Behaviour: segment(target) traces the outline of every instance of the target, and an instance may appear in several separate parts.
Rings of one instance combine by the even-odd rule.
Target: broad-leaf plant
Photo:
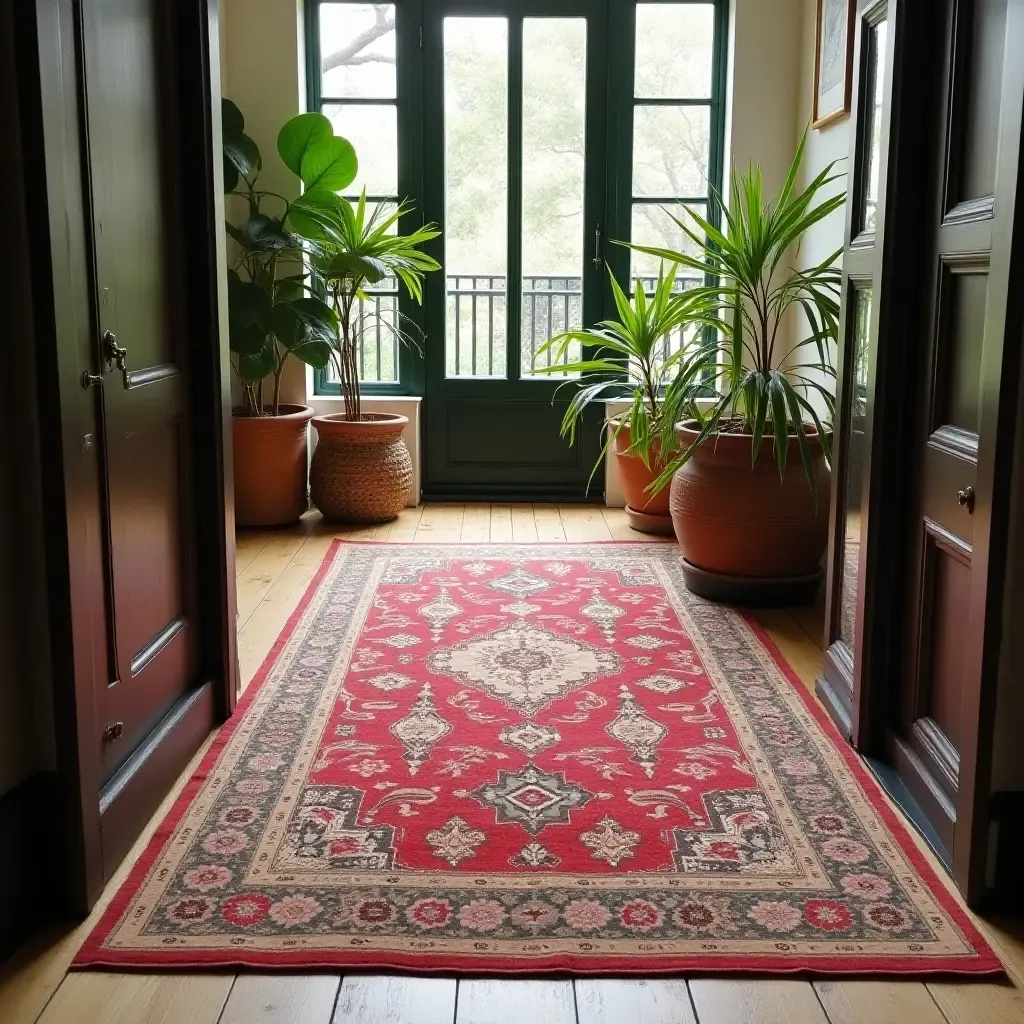
[[[225,99],[222,106],[225,193],[245,199],[246,216],[240,224],[227,223],[227,233],[238,245],[228,273],[229,339],[234,365],[243,386],[245,414],[252,416],[279,415],[281,380],[285,365],[291,355],[320,370],[328,365],[338,325],[336,312],[316,294],[308,278],[306,261],[322,250],[308,232],[330,233],[335,192],[350,184],[358,171],[355,151],[348,141],[335,135],[329,119],[319,114],[303,114],[289,120],[278,135],[277,148],[284,163],[301,178],[305,190],[300,198],[292,201],[259,185],[263,159],[255,142],[245,133],[243,116],[235,104]],[[270,399],[264,395],[264,379],[272,378]]]

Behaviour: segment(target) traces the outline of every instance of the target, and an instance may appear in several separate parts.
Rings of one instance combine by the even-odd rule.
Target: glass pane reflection
[[[862,488],[861,484],[865,455],[865,424],[867,408],[868,343],[872,304],[872,290],[864,286],[855,290],[850,334],[851,382],[845,458],[843,464],[844,526],[842,561],[842,586],[840,598],[839,637],[852,651],[854,642],[858,591],[858,576]]]
[[[865,136],[868,145],[866,159],[862,216],[862,229],[867,232],[875,231],[881,155],[881,129],[885,60],[887,40],[887,23],[883,20],[871,29],[871,51],[869,59],[868,91],[865,101],[869,103]]]

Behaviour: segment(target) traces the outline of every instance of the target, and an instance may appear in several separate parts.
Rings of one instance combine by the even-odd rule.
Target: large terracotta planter
[[[771,437],[761,440],[757,459],[751,464],[751,435],[724,433],[705,442],[674,477],[670,494],[670,510],[689,589],[712,599],[754,604],[798,603],[812,599],[820,583],[828,526],[829,476],[818,435],[813,429],[807,429],[818,496],[817,508],[800,459],[797,437],[790,437],[785,475],[780,479]],[[682,448],[687,448],[699,434],[686,423],[677,428]]]
[[[307,478],[308,452],[307,438],[309,421],[313,416],[313,410],[305,405],[281,405],[281,415],[254,417],[235,414],[233,421],[234,500],[236,524],[244,526],[265,526],[280,525],[295,521],[308,509]]]
[[[413,473],[411,457],[401,435],[409,418],[395,414],[364,414],[360,420],[348,420],[343,413],[315,417],[313,423],[319,436],[310,467],[311,496],[314,503],[327,518],[351,523],[375,523],[394,519],[407,504]]]
[[[654,496],[646,490],[665,466],[652,452],[649,469],[638,455],[626,453],[631,441],[629,426],[625,425],[614,437],[613,449],[626,502],[626,513],[630,526],[637,531],[668,536],[674,532],[669,509],[669,488],[665,487]],[[608,427],[614,431],[614,424]]]

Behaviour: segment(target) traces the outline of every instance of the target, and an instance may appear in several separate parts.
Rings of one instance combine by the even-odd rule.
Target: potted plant
[[[401,435],[409,419],[397,414],[363,412],[358,373],[358,349],[370,318],[361,311],[360,302],[365,288],[396,277],[415,301],[421,304],[424,273],[441,268],[437,261],[420,250],[422,245],[440,235],[432,223],[404,235],[397,232],[399,221],[412,210],[405,201],[391,207],[379,203],[370,211],[364,194],[354,204],[340,198],[332,207],[330,229],[321,234],[319,251],[310,259],[314,274],[326,294],[337,320],[337,331],[331,338],[330,353],[340,385],[346,411],[316,417],[313,422],[319,436],[310,467],[311,498],[327,518],[360,523],[382,522],[395,518],[407,503],[412,475],[411,459]],[[416,338],[403,326],[406,321],[396,310],[394,323],[378,317],[375,327],[391,331],[402,344],[416,345]]]
[[[696,357],[683,346],[667,353],[666,339],[679,332],[700,331],[707,326],[718,326],[713,317],[715,305],[703,289],[676,290],[677,266],[672,264],[666,272],[663,266],[650,299],[640,281],[636,282],[631,303],[609,268],[609,279],[619,319],[601,322],[594,328],[557,335],[544,344],[537,354],[553,349],[552,366],[538,369],[537,373],[579,373],[578,388],[566,410],[561,425],[561,434],[572,444],[586,408],[591,402],[617,398],[631,400],[630,411],[609,419],[606,439],[595,467],[595,472],[610,449],[614,452],[626,500],[626,511],[631,527],[642,532],[671,535],[673,531],[667,489],[653,490],[651,485],[662,473],[678,446],[672,429],[674,408],[666,421],[662,395],[667,384]],[[571,344],[581,343],[584,357],[574,362],[564,362]]]
[[[308,406],[281,403],[281,384],[285,366],[292,356],[321,370],[328,364],[338,316],[307,285],[304,261],[320,250],[301,228],[328,231],[330,221],[317,204],[315,192],[292,202],[258,185],[263,160],[254,141],[245,134],[243,115],[230,100],[222,101],[225,192],[245,199],[246,217],[240,224],[227,223],[228,234],[238,247],[228,273],[229,341],[233,364],[242,387],[242,403],[233,417],[234,490],[236,521],[241,525],[276,525],[296,520],[307,508],[307,426],[313,414]],[[329,121],[320,115],[299,115],[281,129],[277,148],[286,165],[301,176],[306,187],[331,191],[345,187],[354,178],[357,166],[354,150],[346,140],[335,137]],[[315,145],[309,146],[311,116],[326,122],[326,134],[321,123]]]
[[[701,290],[716,304],[727,329],[701,353],[701,364],[678,374],[666,388],[662,424],[677,419],[678,450],[652,485],[654,491],[671,481],[670,508],[689,589],[711,598],[750,603],[796,602],[811,599],[819,586],[827,532],[830,431],[823,423],[834,420],[834,379],[831,352],[837,342],[842,248],[809,269],[794,269],[788,262],[806,230],[844,204],[843,193],[819,201],[819,193],[837,178],[830,163],[800,192],[796,186],[806,139],[805,132],[781,190],[773,200],[765,200],[760,167],[734,176],[731,207],[723,208],[724,226],[720,231],[690,208],[676,222],[697,249],[695,255],[642,245],[633,248],[706,274],[710,283]],[[811,333],[786,348],[784,324],[794,311],[802,309]],[[716,400],[704,414],[696,401],[711,385]],[[795,363],[797,354],[812,357]]]

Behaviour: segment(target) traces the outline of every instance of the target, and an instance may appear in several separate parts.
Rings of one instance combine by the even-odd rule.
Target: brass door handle
[[[959,490],[957,495],[958,503],[961,507],[966,509],[968,514],[972,514],[974,509],[975,495],[974,489],[971,485],[963,489]]]
[[[116,334],[108,330],[104,332],[102,337],[104,357],[108,364],[115,364],[122,377],[123,388],[128,391],[132,385],[131,374],[126,365],[127,355],[127,349],[117,344]]]

